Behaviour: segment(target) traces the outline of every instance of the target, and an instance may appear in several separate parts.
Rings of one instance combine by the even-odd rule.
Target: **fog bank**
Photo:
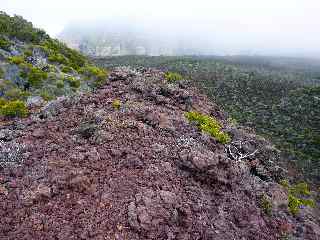
[[[98,37],[103,37],[102,41],[108,41],[108,34],[131,37],[122,41],[136,41],[140,44],[138,39],[147,39],[154,45],[158,45],[162,48],[177,48],[182,52],[186,51],[191,53],[208,54],[250,54],[296,56],[305,56],[320,57],[320,32],[318,26],[320,19],[318,12],[320,8],[320,2],[312,0],[286,0],[278,1],[274,0],[264,1],[245,0],[239,1],[226,0],[222,2],[214,0],[183,1],[175,0],[149,1],[145,0],[135,1],[124,0],[112,1],[101,1],[97,0],[85,1],[74,0],[64,1],[31,0],[27,1],[19,0],[2,0],[0,9],[8,13],[21,15],[47,31],[52,35],[71,38],[79,38],[74,32],[79,32],[81,40],[89,38],[94,31]]]

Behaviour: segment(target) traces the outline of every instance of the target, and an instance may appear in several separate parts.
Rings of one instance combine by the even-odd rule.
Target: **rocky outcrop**
[[[287,191],[275,182],[286,173],[277,166],[277,151],[265,140],[248,131],[231,127],[220,109],[186,82],[167,84],[162,72],[150,69],[133,70],[126,68],[118,68],[110,74],[110,82],[92,94],[82,94],[75,98],[62,98],[50,103],[28,118],[5,123],[1,128],[0,161],[0,239],[220,239],[278,239],[288,235],[296,239],[319,239],[319,221],[310,207],[302,208],[298,217],[292,217],[287,210]],[[213,116],[221,123],[223,131],[228,132],[232,138],[233,144],[240,141],[241,145],[223,145],[199,130],[184,117],[184,113],[191,109]],[[260,204],[262,196],[271,201],[273,208],[266,212]],[[6,153],[8,144],[24,147],[11,147],[15,157],[8,160]],[[115,108],[112,103],[116,100],[120,101],[120,108]],[[5,129],[15,132],[9,136]]]

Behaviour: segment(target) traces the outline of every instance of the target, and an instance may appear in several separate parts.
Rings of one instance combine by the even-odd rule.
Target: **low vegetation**
[[[263,195],[260,200],[260,205],[265,214],[269,215],[269,217],[272,213],[273,206],[271,201],[270,201],[266,195]]]
[[[2,68],[0,68],[0,79],[4,77],[4,72]]]
[[[221,126],[219,122],[217,120],[210,116],[199,113],[199,112],[192,111],[190,112],[185,113],[186,118],[191,122],[196,123],[197,127],[203,132],[207,133],[208,134],[219,142],[225,144],[229,142],[230,142],[230,136],[222,131],[221,130]]]
[[[299,213],[300,208],[305,207],[303,206],[315,207],[315,202],[311,197],[310,199],[311,193],[307,184],[308,183],[302,182],[294,185],[290,185],[288,181],[284,180],[280,184],[287,189],[288,193],[288,209],[291,214],[296,215]]]
[[[15,38],[21,41],[27,42],[31,42],[37,44],[44,40],[45,39],[49,39],[49,37],[43,30],[39,29],[33,27],[32,23],[27,21],[20,16],[14,15],[16,16],[12,17],[3,12],[0,12],[0,34],[4,34],[10,38]]]
[[[0,46],[1,50],[0,71],[0,93],[4,101],[1,114],[7,116],[25,116],[26,112],[22,104],[27,101],[28,96],[40,96],[47,101],[54,99],[58,96],[72,94],[78,91],[89,91],[95,87],[105,84],[108,76],[107,71],[93,65],[87,58],[77,51],[69,48],[63,43],[55,39],[50,38],[44,31],[33,27],[32,23],[28,22],[19,16],[10,16],[3,12],[0,12]],[[12,68],[12,64],[17,66]]]
[[[169,82],[175,82],[179,81],[183,79],[182,75],[176,72],[166,72],[165,75],[165,79]]]
[[[8,59],[10,63],[14,64],[19,65],[23,63],[25,63],[24,57],[22,56],[13,56]]]
[[[107,71],[101,68],[99,68],[95,66],[89,65],[87,65],[79,69],[79,73],[84,74],[89,79],[93,79],[94,81],[94,86],[97,87],[101,86],[106,83],[107,79],[108,73]]]
[[[61,69],[62,72],[65,73],[72,73],[74,71],[72,67],[67,66],[63,66]]]
[[[69,76],[65,78],[65,81],[69,83],[70,87],[75,88],[79,88],[81,84],[80,80],[75,78],[76,77]]]
[[[49,61],[54,62],[65,65],[76,70],[78,70],[82,67],[84,67],[87,63],[87,58],[75,50],[68,48],[65,44],[53,39],[49,39],[41,43],[42,48],[48,55],[48,57]]]
[[[30,70],[30,71],[27,76],[29,84],[34,87],[39,87],[42,83],[42,81],[48,78],[48,76],[47,72],[45,72],[37,68],[33,67]]]
[[[10,41],[9,41],[5,38],[0,36],[0,49],[9,50],[9,49],[11,45]]]
[[[62,80],[58,80],[56,83],[56,87],[60,89],[64,88],[64,81]]]
[[[11,117],[26,117],[28,114],[28,110],[24,102],[19,100],[9,101],[1,100],[0,105],[0,113],[2,116]]]
[[[119,99],[115,99],[112,103],[112,105],[115,110],[119,110],[121,107],[121,101]]]
[[[29,95],[28,92],[24,91],[19,88],[13,86],[13,87],[7,89],[4,94],[5,98],[12,101],[13,100],[23,100]]]

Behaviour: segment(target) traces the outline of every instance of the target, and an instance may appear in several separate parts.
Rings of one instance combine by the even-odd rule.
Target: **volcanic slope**
[[[276,165],[278,153],[267,141],[251,132],[232,126],[218,107],[186,82],[167,83],[163,72],[150,69],[134,70],[120,67],[109,74],[109,83],[94,92],[72,97],[61,97],[51,102],[27,118],[2,121],[0,132],[0,239],[137,239],[228,239],[279,239],[286,236],[293,236],[297,239],[320,239],[319,222],[310,207],[303,207],[295,218],[288,212],[288,197],[286,189],[275,182],[281,178],[284,171]],[[237,147],[219,143],[213,137],[201,132],[195,124],[189,122],[184,113],[192,110],[209,115],[222,124],[222,131],[229,134],[233,143],[242,143]]]

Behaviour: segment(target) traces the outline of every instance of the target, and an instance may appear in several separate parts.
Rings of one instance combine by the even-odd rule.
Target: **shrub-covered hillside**
[[[101,58],[94,61],[99,65],[110,68],[121,65],[156,67],[168,71],[178,72],[191,79],[213,99],[222,106],[232,119],[242,125],[253,127],[261,135],[268,137],[283,152],[283,161],[302,172],[305,178],[319,182],[320,170],[320,143],[319,139],[320,133],[320,91],[319,68],[316,61],[313,65],[306,63],[308,67],[302,64],[295,65],[291,64],[292,59],[281,58],[243,57],[149,57],[130,56],[126,57]],[[275,60],[282,62],[275,66]],[[299,62],[304,60],[295,60]]]
[[[0,12],[0,95],[1,99],[0,104],[0,114],[4,115],[8,115],[5,109],[10,108],[10,116],[21,115],[20,112],[25,110],[24,102],[30,105],[37,102],[38,104],[55,98],[59,96],[73,94],[79,91],[85,91],[102,84],[106,81],[108,75],[106,71],[96,67],[89,62],[87,58],[76,51],[69,48],[64,44],[52,38],[41,29],[34,28],[32,24],[19,16],[10,16],[3,12]],[[13,102],[19,103],[17,109],[12,110],[10,106],[17,106]]]

